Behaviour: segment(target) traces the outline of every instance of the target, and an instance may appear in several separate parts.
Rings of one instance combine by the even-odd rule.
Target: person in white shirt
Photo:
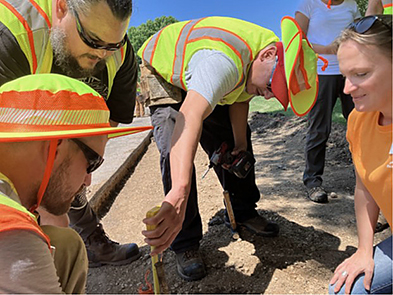
[[[340,98],[342,106],[342,113],[346,120],[353,107],[353,103],[350,96],[345,94],[343,91],[345,79],[340,73],[335,48],[332,43],[348,25],[361,17],[355,0],[303,0],[296,11],[295,18],[298,23],[310,42],[311,42],[316,53],[328,60],[328,66],[325,71],[322,68],[323,63],[318,61],[319,92],[316,103],[308,116],[309,128],[307,132],[305,152],[306,165],[303,176],[303,182],[306,187],[309,199],[318,203],[327,203],[328,199],[326,191],[322,186],[322,177],[324,169],[325,159],[326,145],[331,129],[332,115],[333,109],[338,97]]]

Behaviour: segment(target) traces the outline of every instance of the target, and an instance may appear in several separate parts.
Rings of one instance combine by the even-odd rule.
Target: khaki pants
[[[85,293],[88,267],[88,260],[85,246],[80,236],[72,228],[64,228],[47,225],[41,227],[45,233],[50,237],[51,245],[55,247],[54,262],[63,292],[70,294],[78,294]]]

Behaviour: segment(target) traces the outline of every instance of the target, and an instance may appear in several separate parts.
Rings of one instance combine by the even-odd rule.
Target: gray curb
[[[92,208],[96,213],[99,219],[103,218],[109,211],[117,196],[125,184],[128,179],[133,173],[135,168],[146,151],[150,143],[153,133],[152,129],[144,139],[138,146],[127,158],[124,162],[116,171],[99,189],[91,198],[89,202]]]

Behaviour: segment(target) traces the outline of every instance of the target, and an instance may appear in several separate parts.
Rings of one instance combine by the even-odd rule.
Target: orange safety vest
[[[3,232],[15,230],[26,230],[34,233],[41,237],[47,244],[49,249],[51,249],[50,240],[48,236],[46,235],[38,224],[37,219],[34,214],[30,213],[27,209],[17,202],[0,192],[0,232]],[[0,173],[0,179],[8,183],[10,183],[9,179]],[[12,188],[13,186],[11,183],[10,185]]]

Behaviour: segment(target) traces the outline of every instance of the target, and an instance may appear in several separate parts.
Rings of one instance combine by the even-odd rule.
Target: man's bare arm
[[[182,228],[188,197],[190,190],[194,159],[201,133],[203,121],[212,111],[211,107],[205,98],[194,90],[188,92],[177,117],[172,138],[172,146],[170,154],[170,160],[172,187],[166,196],[160,210],[156,216],[142,220],[144,223],[150,225],[156,225],[155,230],[142,232],[146,237],[145,241],[150,245],[156,247],[152,253],[152,255],[160,253],[168,248]]]
[[[247,123],[249,108],[249,101],[244,102],[234,103],[229,108],[229,114],[232,127],[235,145],[233,150],[235,153],[247,150]]]
[[[369,0],[368,2],[368,6],[365,14],[366,16],[370,15],[381,14],[383,13],[383,8],[382,1],[380,0]]]

